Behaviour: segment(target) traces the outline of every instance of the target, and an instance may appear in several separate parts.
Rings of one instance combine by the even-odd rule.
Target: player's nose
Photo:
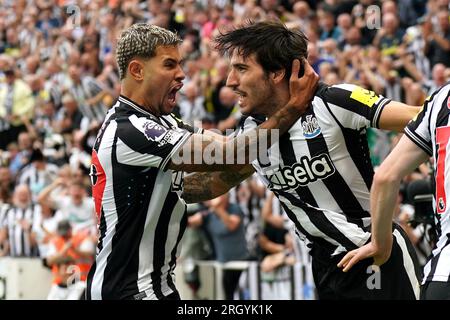
[[[236,88],[239,84],[239,80],[235,71],[232,69],[229,74],[227,78],[226,85],[227,86],[232,88]]]

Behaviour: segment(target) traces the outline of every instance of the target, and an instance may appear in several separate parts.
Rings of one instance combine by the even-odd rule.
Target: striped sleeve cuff
[[[195,127],[194,128],[196,132],[195,133],[199,134],[203,134],[204,133],[204,129],[203,128],[199,128]]]
[[[164,172],[165,171],[167,170],[167,166],[169,162],[169,161],[175,153],[179,151],[179,150],[190,137],[193,133],[189,132],[186,132],[186,134],[182,136],[182,138],[178,141],[164,160],[165,161],[162,161],[159,167],[160,170],[161,168]]]
[[[423,150],[429,155],[432,156],[432,150],[425,140],[417,134],[409,129],[408,127],[405,127],[404,131],[405,135],[419,147]]]
[[[371,126],[375,128],[379,128],[379,119],[380,121],[382,111],[386,105],[392,101],[391,99],[384,98],[379,104],[376,110],[372,120],[371,122]]]

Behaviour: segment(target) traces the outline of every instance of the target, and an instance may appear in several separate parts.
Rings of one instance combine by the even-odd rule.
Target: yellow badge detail
[[[375,92],[359,87],[358,87],[352,91],[350,98],[351,98],[369,107],[371,107],[379,100],[379,96],[376,95]]]

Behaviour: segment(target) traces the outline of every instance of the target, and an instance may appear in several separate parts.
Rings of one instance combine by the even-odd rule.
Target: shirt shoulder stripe
[[[428,155],[432,156],[432,151],[430,147],[428,145],[419,135],[412,131],[407,127],[405,127],[404,132],[407,137],[419,147],[425,151]]]

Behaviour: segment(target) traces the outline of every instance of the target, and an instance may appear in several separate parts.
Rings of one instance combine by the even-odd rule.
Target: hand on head
[[[290,99],[288,104],[298,107],[297,109],[302,113],[306,110],[308,106],[310,101],[313,97],[319,80],[319,76],[318,75],[307,61],[306,59],[302,59],[302,64],[304,68],[304,73],[302,77],[299,77],[299,74],[301,66],[300,60],[294,58],[292,65],[292,70],[289,82]]]

